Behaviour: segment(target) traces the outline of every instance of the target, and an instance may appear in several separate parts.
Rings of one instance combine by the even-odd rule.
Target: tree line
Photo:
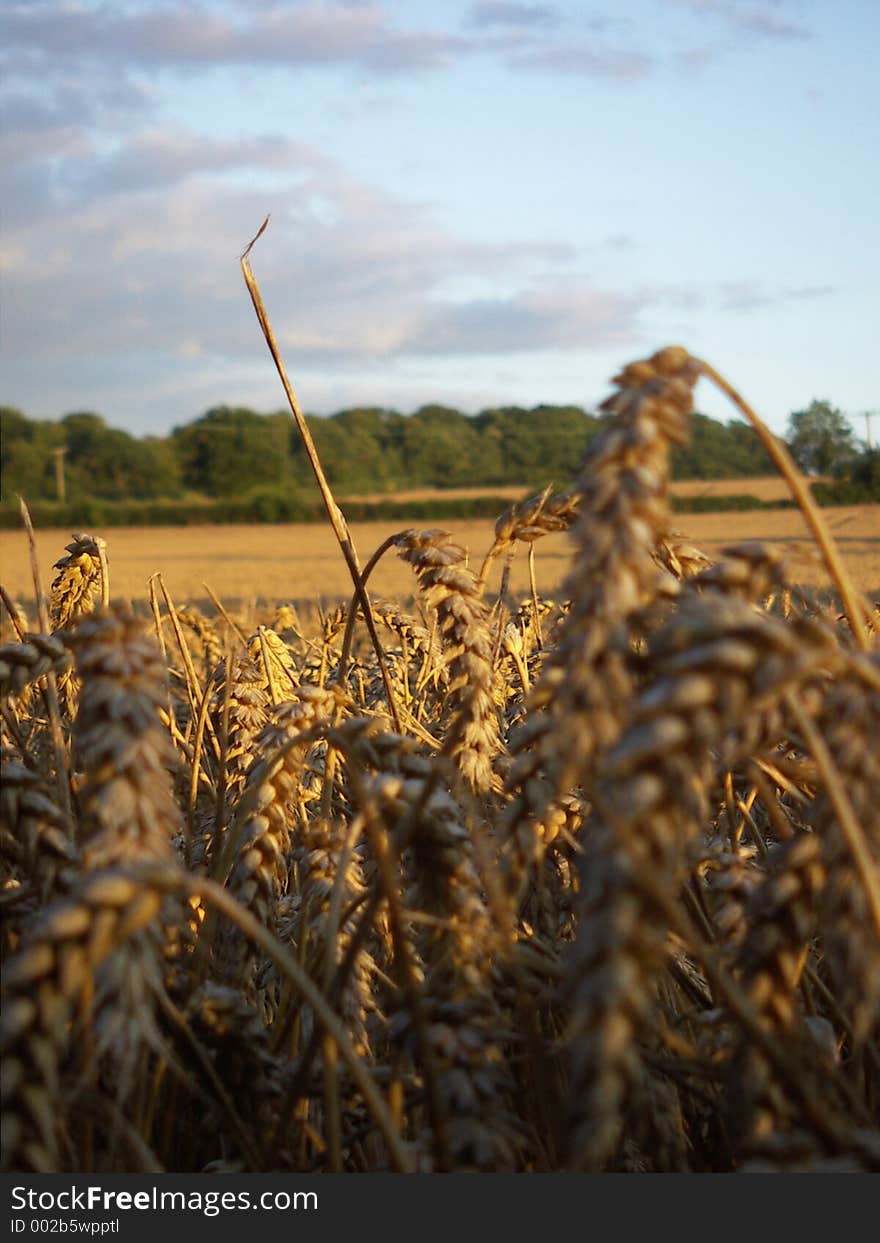
[[[261,414],[244,407],[217,406],[163,437],[134,437],[92,412],[73,412],[56,421],[38,421],[11,407],[0,407],[2,500],[54,501],[60,499],[151,500],[162,498],[241,498],[258,494],[297,496],[313,489],[310,470],[295,424],[287,412]],[[337,494],[394,493],[403,489],[515,485],[539,490],[549,482],[564,488],[575,475],[584,451],[601,426],[601,419],[577,406],[498,407],[471,416],[444,405],[426,405],[408,415],[377,407],[347,409],[330,416],[307,416],[326,473]],[[772,465],[750,427],[736,420],[724,423],[696,413],[690,443],[673,452],[673,478],[745,478],[775,473]],[[844,417],[827,402],[815,402],[806,410],[790,416],[790,444],[805,469],[821,473],[849,469],[863,455]]]

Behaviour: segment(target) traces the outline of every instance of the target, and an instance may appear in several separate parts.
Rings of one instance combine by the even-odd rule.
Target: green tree
[[[804,410],[790,414],[787,435],[788,443],[793,456],[803,471],[810,474],[829,474],[857,454],[858,450],[853,430],[841,411],[826,400],[814,401]]]
[[[456,409],[434,404],[421,407],[418,411],[401,423],[401,447],[407,480],[410,485],[450,488],[482,483],[486,480],[485,465],[481,460],[479,438],[471,419]]]
[[[476,465],[479,470],[486,461],[492,476],[476,480],[481,483],[515,484],[537,489],[551,482],[560,488],[570,483],[576,474],[586,448],[599,426],[598,420],[579,407],[539,405],[530,410],[517,406],[485,409],[476,416],[474,423],[480,435],[483,455]]]
[[[262,416],[249,409],[222,406],[211,409],[192,423],[173,429],[172,438],[186,486],[205,495],[216,497],[238,496],[268,486],[280,487],[290,483],[290,417],[282,414]]]
[[[691,422],[691,434],[687,444],[674,447],[671,460],[673,479],[712,479],[766,475],[774,473],[773,463],[750,426],[736,420],[724,423],[695,412]]]
[[[139,439],[120,429],[108,427],[102,416],[89,412],[75,412],[64,417],[59,425],[67,451],[65,466],[68,498],[93,497],[115,500],[134,498],[150,499],[179,495],[181,490],[180,468],[166,441],[153,437]]]
[[[0,407],[0,479],[3,501],[14,501],[18,494],[28,501],[56,499],[55,464],[51,449],[64,445],[63,434],[58,424],[47,421],[31,421],[20,411],[11,407]]]
[[[394,490],[402,484],[403,472],[393,424],[399,417],[384,409],[355,407],[338,412],[329,419],[316,419],[310,423],[320,454],[322,442],[328,447],[329,463],[322,458],[329,480],[349,491],[369,492]],[[296,433],[296,457],[302,453],[301,443]]]

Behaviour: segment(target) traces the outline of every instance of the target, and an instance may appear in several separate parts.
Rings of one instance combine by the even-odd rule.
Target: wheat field
[[[193,603],[215,613],[203,585],[208,584],[227,606],[242,610],[252,620],[260,603],[291,602],[302,608],[313,602],[332,608],[351,598],[351,582],[332,531],[327,523],[271,526],[225,526],[113,529],[107,533],[114,594],[140,604],[148,600],[150,575],[160,572],[173,601]],[[796,580],[817,589],[828,585],[828,575],[815,550],[802,515],[794,509],[755,512],[675,515],[671,522],[682,537],[716,557],[725,545],[754,539],[787,554]],[[876,504],[828,508],[824,512],[852,579],[868,594],[880,595],[880,508]],[[4,584],[13,598],[27,608],[33,595],[29,552],[22,533],[0,530],[0,565]],[[567,531],[557,531],[542,540],[536,573],[539,589],[550,596],[559,593],[571,560],[571,538]],[[475,561],[484,556],[493,540],[493,523],[488,519],[446,521],[443,526]],[[416,589],[410,570],[396,559],[383,559],[375,573],[375,591],[381,596],[410,602]],[[391,523],[352,523],[351,530],[355,544],[364,559],[399,527]],[[36,543],[40,565],[47,574],[71,532],[56,530],[36,531]],[[516,554],[511,564],[509,582],[512,597],[520,596],[529,588],[526,556]],[[500,587],[501,564],[493,568],[490,588]],[[523,494],[515,489],[512,501]]]
[[[877,557],[870,512],[819,513],[782,462],[803,511],[688,518],[686,539],[668,508],[669,449],[687,438],[694,383],[708,368],[676,346],[621,370],[574,487],[509,508],[491,529],[351,531],[363,569],[332,578],[326,536],[299,528],[186,532],[193,544],[166,531],[36,536],[32,550],[47,587],[42,595],[16,566],[28,541],[4,542],[4,639],[0,654],[4,780],[0,800],[4,922],[2,1158],[4,1169],[47,1171],[880,1171],[880,649],[875,574],[851,559],[857,542]],[[219,602],[206,606],[202,573]]]

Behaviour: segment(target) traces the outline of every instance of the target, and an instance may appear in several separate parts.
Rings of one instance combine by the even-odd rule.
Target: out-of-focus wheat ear
[[[485,900],[472,838],[459,805],[436,779],[430,760],[414,755],[400,757],[400,774],[378,774],[365,783],[364,794],[392,835],[398,835],[418,808],[404,857],[405,911],[414,918],[412,932],[421,982],[415,1006],[404,993],[390,1023],[393,1037],[424,1069],[438,1098],[434,1113],[445,1119],[446,1141],[454,1169],[504,1170],[514,1167],[518,1136],[509,1102],[512,1082],[504,1062],[500,1034],[505,1025],[493,993],[493,966],[503,943]],[[423,1160],[428,1160],[429,1146],[423,1136]]]
[[[227,886],[237,900],[266,927],[273,928],[277,899],[287,891],[291,833],[298,821],[303,795],[301,781],[308,750],[315,740],[309,733],[320,722],[329,728],[344,705],[344,695],[335,688],[325,689],[301,685],[296,692],[297,698],[279,705],[254,741],[255,762],[250,767],[241,801],[224,846],[224,857],[229,866]],[[216,948],[216,966],[221,979],[228,984],[248,984],[253,964],[253,949],[234,927],[223,925]]]
[[[558,640],[528,701],[526,719],[511,741],[513,761],[506,785],[514,795],[502,826],[510,847],[508,865],[514,886],[541,852],[533,828],[549,802],[577,784],[589,787],[597,756],[615,740],[633,690],[627,668],[628,620],[649,604],[656,594],[662,577],[654,559],[656,544],[670,526],[667,499],[670,449],[686,440],[697,370],[688,353],[680,347],[668,347],[646,360],[628,365],[615,379],[617,390],[602,406],[608,422],[590,444],[574,489],[580,496],[579,516],[572,529],[575,548],[571,569],[563,589],[573,603],[560,628]]]
[[[0,612],[0,636],[3,636],[5,643],[8,634],[10,639],[14,636],[14,641],[24,642],[26,633],[30,630],[27,613],[21,603],[12,599],[4,587],[0,584],[0,598],[11,630],[7,631],[7,622],[3,616],[3,612]]]
[[[70,783],[69,754],[62,726],[62,716],[58,684],[54,671],[48,670],[43,695],[48,717],[54,764],[54,771],[59,806],[72,816],[72,804]],[[38,629],[41,634],[48,634],[51,627],[48,604],[43,589],[34,529],[27,505],[23,498],[19,498],[20,515],[27,534],[36,609]]]
[[[280,940],[296,945],[309,974],[319,983],[329,985],[330,971],[337,968],[352,940],[357,924],[354,913],[367,890],[363,856],[357,842],[348,842],[349,832],[345,824],[318,821],[304,823],[290,856],[298,874],[299,888],[291,915],[279,929]],[[377,1009],[373,991],[375,968],[369,949],[363,946],[356,954],[349,977],[337,1007],[359,1056],[368,1057],[371,1051],[370,1021]],[[358,821],[353,830],[358,833]]]
[[[165,664],[149,623],[133,615],[126,605],[117,604],[82,618],[71,637],[81,689],[73,736],[74,763],[82,775],[79,791],[80,841],[86,870],[154,861],[170,865],[174,858],[172,840],[179,831],[181,818],[174,796],[172,773],[175,757],[169,735],[160,715],[167,696]],[[164,1049],[154,1010],[163,993],[163,935],[158,926],[126,941],[125,948],[105,961],[95,980],[93,1028],[95,1060],[107,1058],[112,1066],[118,1100],[122,1103],[134,1086],[137,1068],[148,1049]]]
[[[711,835],[703,848],[693,872],[702,883],[701,892],[718,944],[722,951],[731,953],[742,943],[747,931],[746,910],[751,894],[762,882],[763,874],[757,845],[740,841],[730,842],[728,833]]]
[[[795,1030],[798,1016],[797,989],[807,958],[809,942],[816,930],[819,900],[827,878],[818,834],[799,834],[774,849],[770,868],[762,884],[754,889],[746,906],[746,932],[733,966],[766,1032],[792,1046],[805,1041],[806,1029]],[[748,1148],[790,1124],[792,1109],[768,1059],[744,1037],[731,1063],[729,1099],[732,1107],[732,1131],[740,1148]]]
[[[20,696],[24,690],[52,671],[59,677],[69,671],[72,663],[72,656],[66,644],[56,635],[49,636],[34,634],[26,634],[23,642],[0,645],[0,698],[11,696]]]
[[[683,1116],[679,1093],[674,1083],[654,1070],[645,1068],[625,1123],[625,1137],[621,1154],[621,1166],[626,1171],[660,1173],[691,1173],[689,1139]]]
[[[586,801],[574,793],[568,793],[548,805],[534,829],[541,842],[541,854],[533,888],[527,894],[520,911],[521,918],[544,945],[560,949],[572,939],[575,872],[574,861],[579,849],[578,839],[590,808]]]
[[[54,770],[55,799],[70,820],[69,753],[62,725],[58,693],[59,679],[68,674],[72,664],[72,657],[61,637],[21,632],[20,642],[4,644],[0,649],[0,733],[7,737],[28,766],[49,778]]]
[[[581,837],[591,865],[582,868],[577,907],[579,925],[566,988],[570,990],[571,1022],[566,1034],[572,1089],[569,1128],[569,1162],[575,1169],[601,1170],[619,1143],[623,1112],[629,1095],[642,1075],[636,1040],[650,1013],[652,998],[649,982],[662,961],[661,941],[654,929],[658,916],[646,920],[646,903],[626,854],[608,825],[591,821]]]
[[[73,737],[74,762],[82,775],[79,794],[82,823],[82,845],[88,867],[106,866],[139,858],[170,859],[172,839],[179,827],[180,814],[175,803],[171,773],[174,757],[169,735],[159,715],[167,697],[165,665],[148,623],[132,614],[125,605],[115,605],[82,619],[71,638],[81,690]]]
[[[211,1055],[212,1062],[219,1072],[225,1092],[253,1135],[265,1133],[273,1124],[282,1089],[282,1064],[271,1050],[269,1032],[256,1010],[238,990],[205,981],[181,1000],[181,1011],[190,1033]],[[226,1135],[216,1126],[206,1125],[200,1111],[198,1123],[191,1128],[190,1142],[202,1167],[225,1152]]]
[[[60,1139],[69,1126],[61,1071],[71,1043],[74,1023],[94,993],[96,975],[129,941],[142,935],[159,914],[163,896],[151,875],[113,869],[83,876],[69,897],[51,904],[29,927],[20,949],[5,963],[0,1031],[0,1049],[4,1064],[2,1107],[2,1166],[7,1169],[53,1172],[68,1166]],[[76,1052],[85,1059],[86,1045]]]
[[[762,884],[753,890],[746,911],[747,931],[736,957],[736,969],[756,1010],[771,1029],[781,1033],[792,1026],[797,1010],[795,991],[804,966],[806,947],[817,926],[818,902],[826,881],[821,840],[816,833],[801,833],[773,849],[769,869]]]
[[[17,762],[12,751],[2,748],[2,782],[0,786],[0,832],[3,854],[13,864],[18,879],[32,889],[33,897],[39,905],[45,904],[56,891],[61,873],[75,864],[78,855],[73,843],[73,825],[51,799],[48,787],[40,776]]]
[[[864,1042],[880,1022],[880,934],[873,919],[866,890],[827,790],[823,789],[807,814],[823,845],[829,880],[822,894],[820,913],[823,948],[836,995],[851,1022],[856,1042]],[[880,877],[880,681],[880,660],[876,656],[870,663],[877,672],[877,683],[872,687],[850,674],[829,688],[816,723],[828,747],[864,836],[875,874]]]
[[[291,603],[277,605],[272,622],[272,629],[284,639],[285,634],[289,634],[295,641],[303,642],[303,626],[295,606]]]
[[[466,553],[446,532],[409,530],[399,534],[394,541],[401,558],[412,565],[427,605],[436,612],[449,680],[448,696],[455,716],[448,733],[453,740],[451,752],[465,779],[475,792],[485,795],[491,791],[493,783],[493,762],[502,749],[494,695],[493,648],[487,608],[481,597],[480,583],[466,564]]]
[[[761,614],[735,597],[711,593],[683,597],[679,610],[650,640],[648,655],[654,679],[633,702],[629,721],[617,744],[607,752],[593,793],[597,812],[581,833],[579,928],[565,986],[571,1010],[569,1041],[572,1063],[571,1162],[576,1168],[599,1169],[611,1156],[619,1137],[620,1109],[637,1076],[636,1038],[652,1003],[652,979],[663,956],[667,906],[674,903],[688,863],[687,856],[706,818],[706,794],[717,757],[728,766],[750,754],[753,734],[742,727],[743,717],[763,712],[784,694],[833,664],[837,644],[823,629],[803,632]]]
[[[206,676],[210,675],[223,660],[223,643],[215,624],[194,607],[182,607],[177,609],[177,616],[180,622],[193,631],[200,641],[202,649],[202,666]]]
[[[749,541],[723,548],[720,560],[705,567],[694,577],[694,586],[699,589],[708,588],[729,594],[734,594],[751,603],[761,604],[773,593],[787,588],[789,583],[789,572],[785,554],[777,548],[758,541]]]
[[[694,578],[713,564],[712,558],[701,549],[692,543],[678,531],[671,530],[659,536],[654,551],[654,558],[658,565],[665,569],[679,582]]]

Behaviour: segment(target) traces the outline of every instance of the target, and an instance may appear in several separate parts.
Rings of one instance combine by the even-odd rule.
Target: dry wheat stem
[[[250,251],[268,224],[268,215],[261,228],[246,248],[240,259],[241,269],[259,322],[281,381],[319,488],[325,508],[347,565],[381,670],[390,709],[398,731],[400,723],[382,646],[378,636],[368,597],[362,581],[357,555],[344,515],[336,502],[322,466],[308,426],[286,373],[259,289],[249,262]]]
[[[714,383],[742,412],[751,424],[768,453],[785,479],[815,539],[832,580],[839,590],[858,646],[864,651],[870,650],[870,642],[866,622],[870,614],[854,588],[826,521],[784,444],[774,436],[738,392],[709,364],[701,360],[694,360],[701,372]]]
[[[318,988],[293,957],[259,921],[239,904],[226,889],[205,878],[190,878],[180,875],[180,885],[185,891],[208,901],[237,926],[242,933],[255,943],[293,985],[313,1009],[324,1028],[335,1043],[385,1140],[396,1169],[403,1173],[411,1169],[411,1159],[403,1144],[385,1103],[368,1071],[354,1049],[346,1031]]]
[[[796,695],[790,692],[785,697],[787,707],[796,721],[824,779],[825,790],[834,809],[838,826],[852,855],[858,878],[865,892],[876,935],[880,938],[880,869],[874,859],[827,745],[808,714],[804,711]]]

